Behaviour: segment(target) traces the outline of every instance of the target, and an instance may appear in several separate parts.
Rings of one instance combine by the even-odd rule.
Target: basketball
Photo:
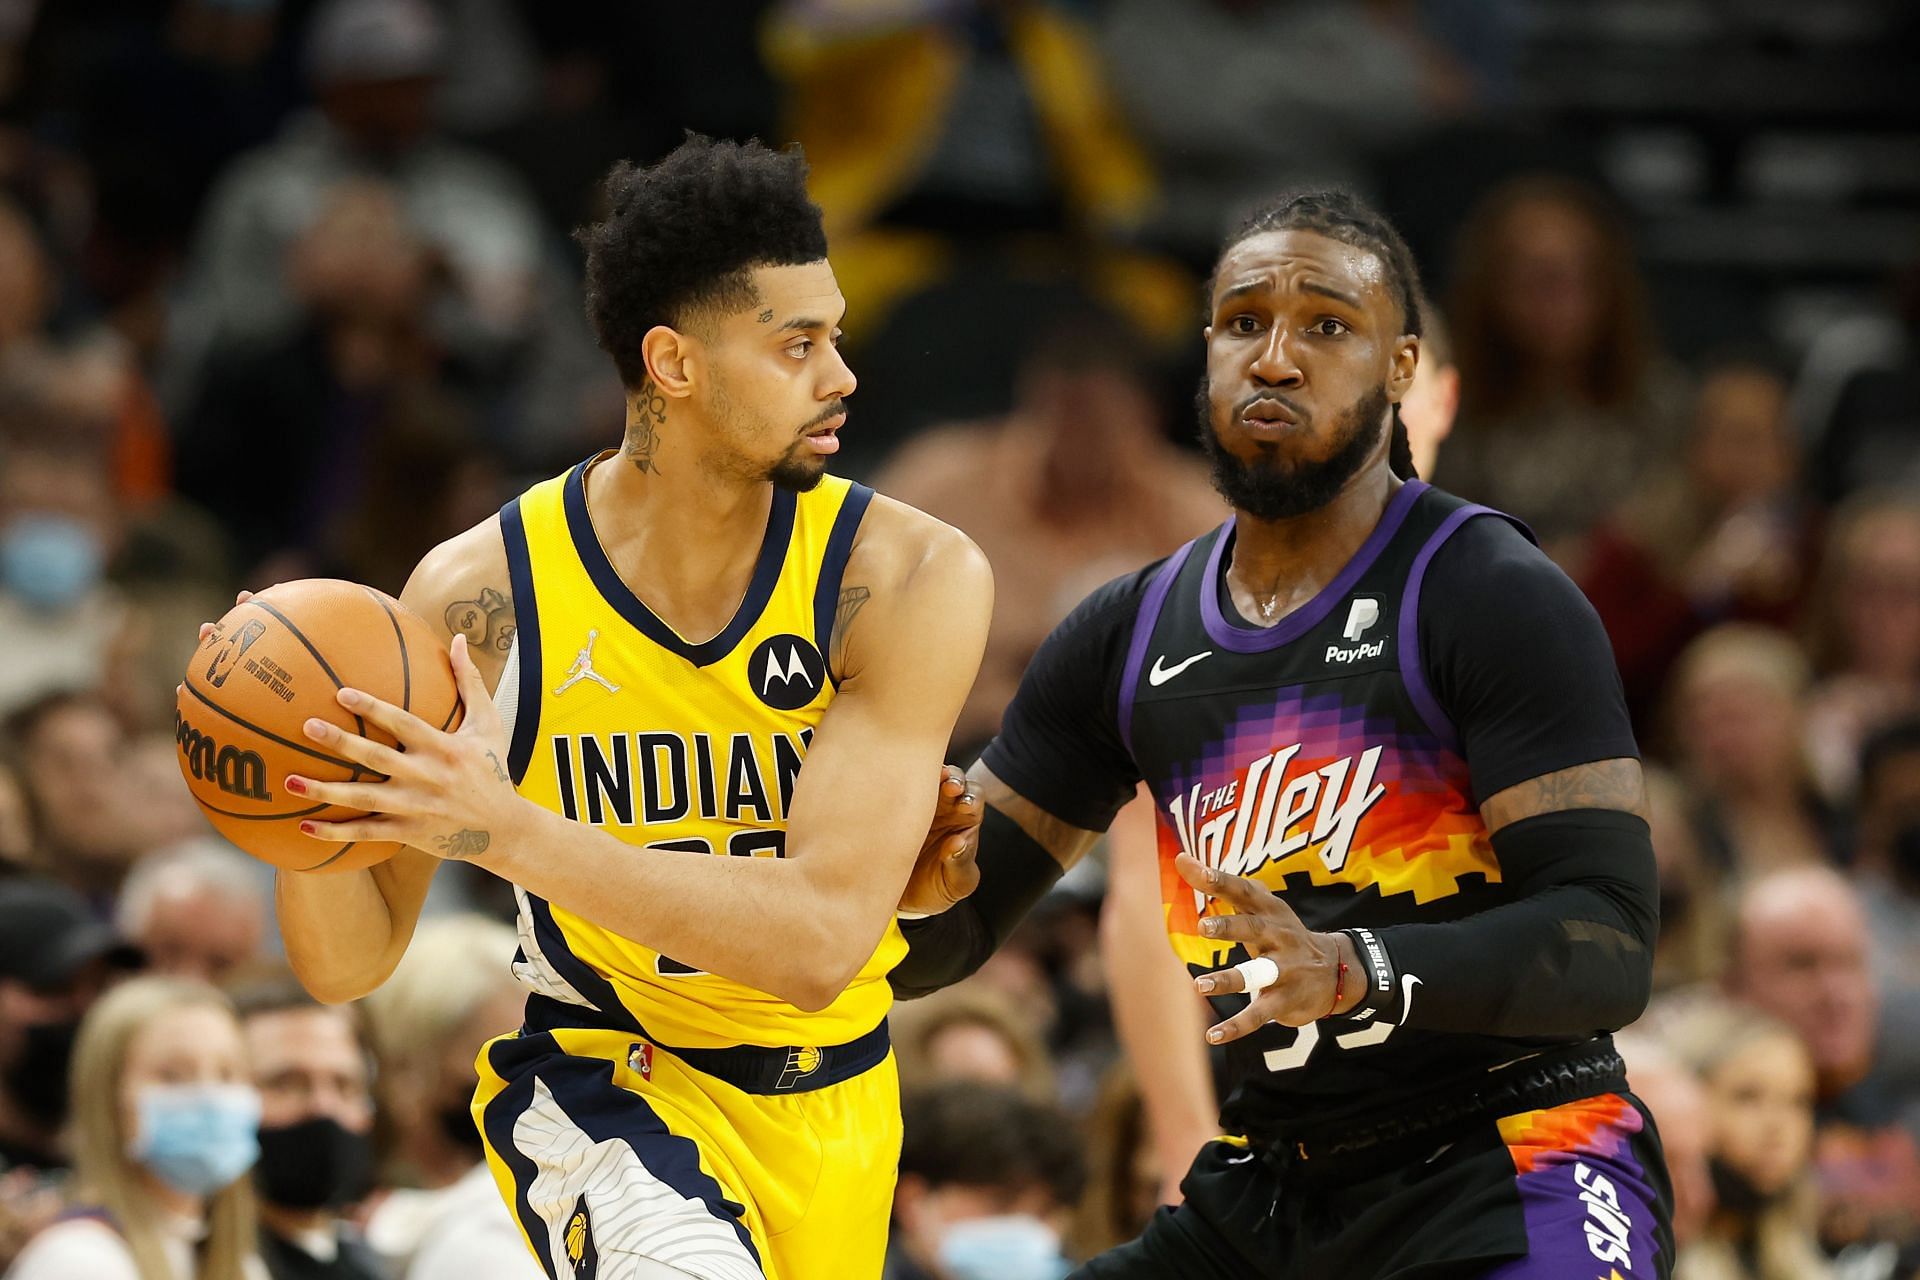
[[[318,718],[391,747],[393,738],[339,705],[335,695],[343,687],[356,688],[450,731],[460,719],[460,706],[448,652],[424,622],[394,599],[372,588],[341,580],[309,579],[275,585],[227,612],[195,652],[177,698],[175,719],[179,769],[202,812],[221,835],[256,858],[287,870],[339,872],[372,866],[389,858],[402,846],[392,842],[330,843],[302,834],[302,820],[335,821],[362,816],[360,811],[293,796],[283,786],[289,773],[328,782],[379,780],[381,776],[321,749],[301,728],[308,718]]]

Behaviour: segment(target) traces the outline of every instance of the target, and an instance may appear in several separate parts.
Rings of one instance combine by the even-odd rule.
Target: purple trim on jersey
[[[1401,526],[1416,499],[1430,487],[1423,481],[1409,480],[1391,498],[1374,529],[1340,573],[1309,602],[1270,628],[1247,628],[1234,625],[1225,618],[1219,602],[1219,582],[1226,548],[1235,522],[1231,519],[1214,544],[1202,581],[1200,606],[1207,635],[1226,650],[1242,654],[1268,651],[1295,640],[1320,623],[1353,588]]]
[[[1531,541],[1535,541],[1531,532],[1522,522],[1493,508],[1477,504],[1462,507],[1451,513],[1430,536],[1415,558],[1404,586],[1398,622],[1400,640],[1396,649],[1403,684],[1414,706],[1427,726],[1451,752],[1459,750],[1457,729],[1437,701],[1426,678],[1421,656],[1418,626],[1418,609],[1425,574],[1441,546],[1469,519],[1483,515],[1499,517],[1514,525]]]
[[[1137,613],[1120,687],[1118,710],[1118,731],[1130,755],[1133,751],[1131,722],[1136,688],[1155,625],[1170,591],[1195,543],[1191,540],[1172,554],[1150,584]]]
[[[1421,659],[1418,629],[1418,610],[1424,575],[1441,545],[1471,517],[1500,514],[1489,507],[1471,505],[1455,510],[1442,522],[1416,556],[1404,586],[1398,623],[1399,637],[1397,652],[1403,683],[1412,702],[1426,725],[1451,750],[1458,750],[1457,730],[1436,699],[1426,679]]]

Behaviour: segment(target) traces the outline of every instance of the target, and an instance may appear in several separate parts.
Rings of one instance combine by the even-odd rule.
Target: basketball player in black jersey
[[[1586,601],[1516,522],[1419,482],[1394,408],[1412,381],[1420,346],[1419,280],[1403,241],[1382,217],[1344,193],[1308,193],[1279,201],[1231,235],[1211,280],[1201,435],[1235,517],[1167,559],[1098,589],[1044,643],[972,777],[987,805],[977,854],[978,889],[946,911],[906,926],[913,952],[893,977],[903,994],[933,990],[973,971],[1062,871],[1084,853],[1144,779],[1155,803],[1169,939],[1220,1018],[1206,1038],[1227,1045],[1235,1084],[1220,1117],[1226,1137],[1205,1147],[1183,1182],[1183,1204],[1159,1212],[1141,1238],[1085,1265],[1086,1280],[1428,1277],[1639,1280],[1670,1274],[1669,1185],[1652,1122],[1628,1092],[1609,1034],[1639,1014],[1649,993],[1657,889],[1637,754],[1607,640]],[[955,897],[975,871],[954,863]]]

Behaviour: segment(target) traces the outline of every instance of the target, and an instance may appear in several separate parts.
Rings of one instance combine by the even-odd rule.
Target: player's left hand
[[[935,814],[898,907],[901,912],[928,915],[941,913],[972,893],[980,879],[976,860],[979,828],[986,809],[976,786],[959,767],[947,763],[942,769]]]
[[[1189,886],[1210,897],[1223,900],[1234,908],[1234,914],[1205,916],[1200,922],[1201,935],[1212,941],[1242,944],[1251,956],[1271,959],[1279,970],[1278,979],[1254,997],[1243,1011],[1207,1030],[1208,1042],[1218,1044],[1240,1039],[1270,1022],[1299,1027],[1339,1011],[1333,1008],[1345,940],[1341,935],[1313,933],[1284,901],[1257,881],[1220,872],[1183,853],[1176,860],[1176,870]],[[1241,992],[1248,988],[1240,970],[1231,967],[1195,978],[1195,989],[1206,997]],[[1353,958],[1348,958],[1349,970],[1341,1002],[1351,1008],[1365,986],[1365,978]]]
[[[326,782],[290,775],[285,782],[289,792],[319,802],[369,811],[366,817],[334,822],[304,821],[301,831],[324,842],[397,841],[446,860],[476,860],[486,853],[523,804],[505,767],[508,745],[500,717],[461,635],[453,637],[450,657],[465,716],[457,731],[444,732],[406,711],[358,690],[343,688],[336,695],[341,706],[398,740],[397,750],[315,718],[306,721],[305,735],[333,755],[353,761],[385,778],[374,782]]]

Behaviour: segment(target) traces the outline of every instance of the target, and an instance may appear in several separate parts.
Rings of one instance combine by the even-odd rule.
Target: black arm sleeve
[[[1586,809],[1538,815],[1504,827],[1491,838],[1518,900],[1454,922],[1395,926],[1376,931],[1399,976],[1394,998],[1378,1016],[1422,1029],[1528,1038],[1591,1035],[1625,1026],[1644,1011],[1651,989],[1653,947],[1658,921],[1658,881],[1648,824],[1637,816],[1615,810]]]
[[[1118,694],[1134,617],[1155,565],[1096,589],[1042,642],[1003,718],[1002,732],[986,747],[982,761],[1016,793],[1058,819],[1086,830],[1104,831],[1135,790],[1140,777],[1117,725]],[[989,805],[981,830],[977,859],[981,879],[973,895],[936,916],[901,922],[910,952],[888,975],[896,996],[907,1000],[954,984],[977,970],[1062,874],[1060,863],[1011,819]]]
[[[1064,868],[1011,818],[989,806],[982,822],[977,858],[981,881],[971,895],[938,915],[900,922],[909,947],[908,955],[889,973],[889,982],[897,999],[921,997],[958,982],[977,971],[1061,876]]]
[[[1657,879],[1646,821],[1619,810],[1585,809],[1537,815],[1495,832],[1492,844],[1513,901],[1459,921],[1391,927],[1377,932],[1399,977],[1391,1016],[1421,1028],[1528,1038],[1586,1035],[1619,1028],[1638,1016],[1648,997],[1657,913]],[[1436,553],[1423,588],[1419,625],[1425,674],[1458,735],[1478,801],[1537,777],[1599,760],[1638,756],[1612,651],[1597,615],[1575,585],[1511,523],[1490,516],[1470,520]]]

